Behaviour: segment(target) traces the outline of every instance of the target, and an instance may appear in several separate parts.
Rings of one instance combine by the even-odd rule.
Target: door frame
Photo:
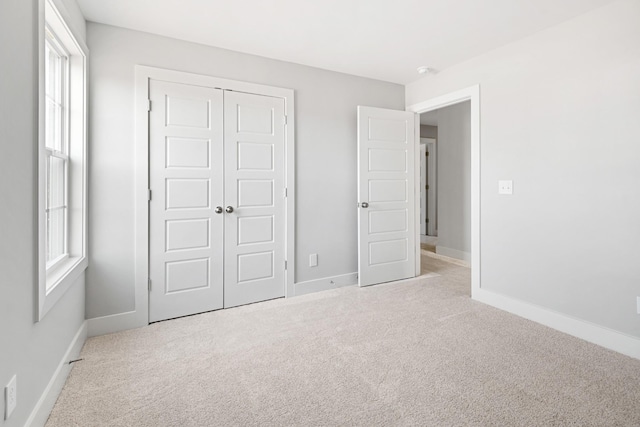
[[[466,88],[420,102],[406,107],[406,111],[410,111],[419,114],[467,101],[470,101],[470,112],[471,136],[470,140],[471,150],[471,282],[471,297],[477,299],[481,286],[480,262],[481,258],[480,230],[481,222],[480,212],[481,182],[480,168],[481,164],[480,155],[480,85],[475,85]],[[418,213],[416,217],[416,230],[420,229],[419,219],[420,201],[419,186],[416,186],[415,207]],[[416,258],[416,276],[420,276],[420,242],[417,238],[415,254]],[[419,162],[420,144],[419,126],[416,126],[416,162]],[[420,182],[419,163],[416,163],[417,172],[415,176],[416,182]]]
[[[285,183],[286,189],[285,200],[285,297],[294,296],[295,259],[295,125],[294,90],[191,73],[146,66],[135,65],[135,230],[135,306],[132,312],[127,313],[130,326],[137,327],[149,324],[149,212],[149,185],[149,80],[157,80],[194,85],[282,98],[285,102],[286,125],[285,130]]]
[[[428,194],[426,187],[428,180],[428,169],[426,156],[427,148],[427,144],[422,142],[423,138],[422,137],[419,145],[420,167],[420,207],[421,205],[420,213],[421,217],[419,222],[420,226],[420,233],[419,231],[420,238],[424,235],[428,235],[428,229],[426,221],[426,214],[428,210],[428,199],[427,201]],[[422,233],[423,227],[424,225],[424,233]],[[422,166],[424,161],[424,167]]]
[[[435,138],[424,138],[420,137],[420,145],[425,145],[425,151],[430,152],[429,160],[425,160],[427,174],[426,179],[427,184],[431,193],[421,187],[421,198],[422,196],[422,191],[424,191],[426,202],[426,215],[431,220],[429,224],[425,224],[426,228],[425,236],[435,236],[434,231],[436,231],[437,217],[437,146]],[[422,216],[421,221],[426,219],[426,217]],[[431,174],[432,176],[432,180],[428,179]],[[428,166],[431,161],[432,167]],[[429,203],[429,199],[431,196],[431,203]]]

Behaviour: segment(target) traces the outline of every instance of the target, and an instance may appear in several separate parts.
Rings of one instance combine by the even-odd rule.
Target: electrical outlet
[[[9,418],[17,405],[17,380],[15,374],[5,388],[5,420]]]
[[[499,194],[509,195],[513,194],[513,181],[511,180],[499,180],[498,185],[499,183],[499,189],[498,187]]]
[[[310,254],[309,257],[309,265],[310,267],[314,267],[318,265],[318,255],[316,254]]]

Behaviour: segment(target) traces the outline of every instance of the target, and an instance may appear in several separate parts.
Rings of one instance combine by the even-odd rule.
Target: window
[[[41,39],[42,43],[40,91],[41,113],[39,152],[40,159],[39,176],[39,239],[40,278],[38,283],[39,319],[43,317],[60,298],[77,280],[87,266],[86,250],[86,47],[67,24],[68,19],[60,13],[55,4],[60,0],[46,0]]]
[[[68,151],[68,128],[66,119],[68,115],[68,89],[67,72],[68,55],[52,32],[47,26],[45,33],[45,118],[46,183],[45,222],[46,269],[51,270],[68,258],[67,245],[68,218],[67,211]]]

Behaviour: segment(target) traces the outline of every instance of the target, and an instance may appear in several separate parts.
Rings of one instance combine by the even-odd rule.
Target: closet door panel
[[[284,99],[230,91],[225,91],[224,98],[225,177],[225,202],[233,211],[225,214],[225,250],[224,307],[230,307],[284,296],[284,227],[285,223],[284,176]]]
[[[152,191],[150,206],[149,276],[151,281],[150,297],[150,322],[223,308],[223,227],[224,215],[215,213],[214,208],[223,202],[223,90],[176,83],[150,80],[151,109],[149,116],[150,187]]]

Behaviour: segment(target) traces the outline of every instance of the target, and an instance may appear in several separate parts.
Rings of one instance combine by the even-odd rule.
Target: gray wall
[[[423,138],[432,138],[437,139],[438,135],[438,128],[437,126],[425,125],[420,125],[420,137]]]
[[[481,157],[481,286],[485,289],[640,338],[640,317],[636,311],[636,297],[640,295],[640,194],[638,187],[640,181],[640,24],[640,1],[621,0],[411,84],[406,87],[406,100],[409,105],[480,83]],[[497,182],[503,179],[513,179],[514,191],[512,196],[497,195]]]
[[[3,154],[0,158],[0,231],[0,391],[17,374],[18,405],[10,419],[4,422],[4,398],[0,398],[0,424],[4,427],[23,426],[58,366],[72,340],[84,322],[84,276],[77,281],[39,323],[34,322],[37,316],[37,244],[38,238],[37,215],[38,43],[38,1],[4,0],[0,3],[0,71],[0,142]],[[82,20],[75,26],[84,26]]]
[[[402,86],[259,57],[100,24],[88,23],[88,43],[91,51],[90,158],[90,266],[87,279],[87,318],[125,312],[134,309],[134,65],[139,64],[295,89],[296,108],[296,257],[298,261],[295,278],[296,282],[351,273],[357,270],[356,163],[356,105],[364,105],[404,110],[404,90]],[[319,267],[309,268],[307,259],[310,253],[318,253]]]
[[[437,156],[438,214],[438,242],[436,248],[437,253],[471,262],[470,261],[471,241],[470,170],[470,141],[471,137],[470,120],[470,101],[437,110],[438,124]]]

